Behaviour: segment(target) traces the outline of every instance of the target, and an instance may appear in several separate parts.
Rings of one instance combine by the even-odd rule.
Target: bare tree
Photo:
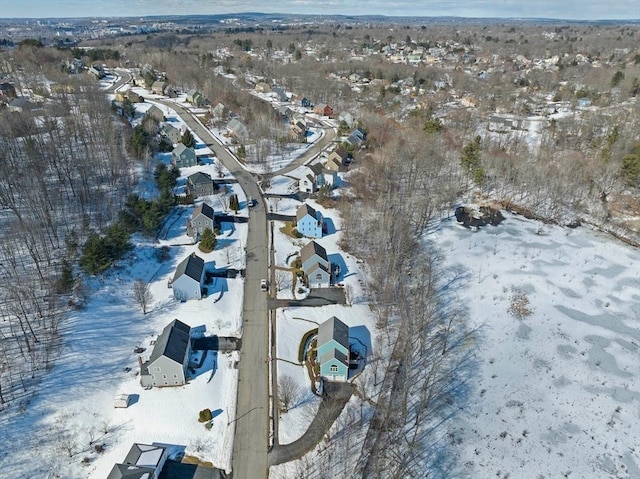
[[[150,291],[150,287],[149,283],[141,279],[139,279],[134,282],[133,287],[133,297],[135,302],[142,308],[143,314],[146,314],[148,309],[149,303],[154,299]]]
[[[280,377],[278,384],[278,396],[281,412],[287,412],[295,403],[297,401],[300,394],[300,387],[293,377],[286,375]]]

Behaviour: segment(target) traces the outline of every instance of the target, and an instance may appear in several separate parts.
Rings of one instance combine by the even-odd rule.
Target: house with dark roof
[[[122,464],[115,464],[107,479],[156,479],[158,478],[167,458],[167,448],[160,446],[134,443]]]
[[[277,100],[281,102],[288,102],[289,98],[284,88],[278,86],[274,86],[272,90],[273,93]]]
[[[300,102],[301,106],[304,108],[312,108],[313,106],[312,102],[306,97],[304,97]]]
[[[349,330],[348,326],[336,317],[334,316],[319,325],[317,340],[317,360],[320,367],[320,374],[325,380],[332,381],[347,381],[348,377],[349,363]]]
[[[150,117],[154,119],[158,122],[161,122],[165,120],[164,114],[161,109],[154,105],[153,105],[146,111],[145,115]]]
[[[337,182],[337,171],[328,170],[321,164],[317,163],[309,166],[304,169],[298,183],[298,188],[300,192],[314,194],[321,188],[324,186],[334,187]]]
[[[0,84],[0,97],[12,98],[16,98],[16,90],[14,85],[10,83],[4,82]]]
[[[314,241],[312,241],[303,247],[300,253],[302,268],[307,284],[308,288],[328,288],[331,284],[331,266],[325,248]]]
[[[202,106],[205,102],[205,97],[196,89],[192,89],[187,93],[186,98],[187,102],[188,102],[195,106]]]
[[[187,235],[197,240],[207,228],[213,231],[215,226],[215,220],[214,211],[212,207],[205,203],[202,203],[196,206],[191,216],[187,221]]]
[[[181,300],[202,299],[202,287],[204,280],[205,269],[204,268],[204,260],[193,253],[192,253],[177,266],[174,276],[170,283],[173,290],[174,299]]]
[[[217,186],[208,174],[202,172],[198,172],[188,176],[186,183],[186,190],[187,194],[195,198],[200,196],[213,195],[217,189]]]
[[[190,327],[176,319],[166,326],[155,342],[153,350],[148,360],[140,364],[141,370],[141,386],[148,387],[180,386],[186,383],[186,375],[190,351]]]
[[[24,112],[32,110],[34,108],[34,104],[32,103],[28,97],[21,96],[14,99],[9,103],[8,107],[10,111],[17,112]]]
[[[172,145],[180,142],[182,137],[181,131],[177,128],[170,124],[165,124],[162,128],[160,133],[171,142]]]
[[[347,150],[340,146],[338,146],[328,157],[327,161],[325,164],[325,168],[332,171],[339,171],[348,164],[349,154]]]
[[[311,238],[321,238],[323,233],[324,219],[321,213],[305,203],[298,208],[296,214],[296,230],[303,236]]]
[[[187,147],[182,143],[178,143],[172,152],[172,164],[179,168],[184,167],[188,167],[197,165],[197,157],[194,149]]]

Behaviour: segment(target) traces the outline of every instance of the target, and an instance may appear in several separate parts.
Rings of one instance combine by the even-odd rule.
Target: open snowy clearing
[[[449,425],[447,440],[459,454],[457,477],[523,477],[640,478],[640,282],[639,251],[586,228],[569,229],[546,225],[506,213],[506,221],[496,227],[488,226],[474,232],[458,225],[452,218],[427,239],[441,252],[444,279],[456,280],[455,300],[466,307],[473,336],[470,345],[476,355],[477,381],[470,397],[464,398],[465,408]],[[529,300],[520,320],[508,311],[518,295]]]

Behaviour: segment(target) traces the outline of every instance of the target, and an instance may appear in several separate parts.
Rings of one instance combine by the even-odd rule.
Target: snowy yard
[[[586,228],[569,229],[545,225],[508,214],[507,219],[497,227],[488,226],[474,232],[449,221],[428,238],[442,254],[445,278],[462,277],[464,285],[454,292],[456,300],[467,307],[477,364],[477,381],[464,410],[448,427],[448,439],[459,455],[458,477],[524,477],[640,478],[640,359],[640,284],[639,251]],[[519,297],[529,300],[520,319],[507,311]]]

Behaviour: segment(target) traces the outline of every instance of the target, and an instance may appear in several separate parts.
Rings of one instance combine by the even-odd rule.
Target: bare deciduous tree
[[[300,393],[300,387],[293,377],[286,375],[282,375],[278,382],[278,398],[281,412],[286,412],[295,404],[299,397]]]
[[[133,287],[133,298],[136,303],[142,308],[143,314],[146,314],[150,303],[154,299],[150,291],[150,287],[149,283],[141,279],[139,279],[134,282]]]

